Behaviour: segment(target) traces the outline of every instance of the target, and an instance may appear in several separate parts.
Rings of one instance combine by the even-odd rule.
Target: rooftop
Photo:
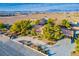
[[[73,30],[79,30],[79,22],[70,22],[71,25]]]

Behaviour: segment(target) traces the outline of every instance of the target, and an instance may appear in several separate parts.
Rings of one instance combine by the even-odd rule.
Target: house
[[[39,23],[39,25],[43,25],[47,23],[48,18],[46,17],[44,18],[42,18]]]
[[[62,31],[66,36],[71,37],[71,41],[73,44],[75,37],[76,39],[79,35],[79,22],[70,22],[71,26],[71,29],[63,28],[62,27]]]
[[[33,28],[37,30],[36,31],[37,33],[41,33],[42,32],[42,28],[47,22],[48,18],[42,18],[39,23],[40,24],[34,25],[33,24]]]
[[[79,22],[75,23],[71,23],[72,28],[71,28],[74,32],[74,37],[77,38],[79,34]]]
[[[62,32],[64,33],[66,37],[73,37],[73,33],[74,31],[70,29],[65,28],[61,28]]]

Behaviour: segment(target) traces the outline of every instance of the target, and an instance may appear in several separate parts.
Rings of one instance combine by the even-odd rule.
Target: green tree
[[[78,53],[79,51],[79,37],[75,39],[76,48],[75,49]]]
[[[40,22],[40,20],[34,20],[34,22],[33,20],[31,24],[34,25],[38,25]]]
[[[42,33],[43,31],[42,36],[45,40],[46,39],[51,39],[51,35],[49,31],[50,31],[51,27],[51,25],[49,24],[48,24],[44,25],[44,27],[42,29]]]
[[[67,22],[69,21],[65,19],[63,20],[62,21],[62,26],[64,26],[69,29],[71,28],[71,26],[69,22]]]
[[[21,21],[17,21],[11,26],[10,31],[13,33],[18,33],[22,35],[25,35],[29,33],[29,29],[30,31],[32,27],[31,22],[30,20],[19,20]]]
[[[48,26],[48,24],[44,26],[43,31],[43,35],[44,39],[46,39],[53,40],[51,39],[56,40],[57,40],[61,39],[64,35],[65,34],[61,33],[61,30],[59,25],[56,25],[52,26],[49,24]]]
[[[58,40],[62,38],[63,36],[64,38],[64,34],[62,32],[61,34],[61,29],[59,25],[54,25],[53,27],[53,31],[52,35],[53,33],[52,38],[55,38],[53,39]]]
[[[0,23],[0,29],[4,29],[5,27],[5,26],[1,21]]]
[[[34,28],[32,28],[31,33],[31,35],[36,36],[37,36],[36,29]]]
[[[54,19],[50,18],[49,18],[47,22],[49,24],[54,24]]]
[[[53,28],[54,31],[61,31],[61,29],[59,25],[54,25]]]

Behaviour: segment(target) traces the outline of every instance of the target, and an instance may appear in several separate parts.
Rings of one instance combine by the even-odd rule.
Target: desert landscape
[[[35,20],[39,20],[46,17],[46,18],[50,18],[55,19],[56,23],[56,24],[60,24],[63,19],[66,19],[71,22],[71,21],[75,21],[79,22],[79,12],[63,12],[55,13],[57,12],[53,13],[55,12],[51,13],[37,13],[39,14],[33,13],[31,15],[31,13],[27,15],[22,15],[20,14],[13,16],[0,17],[0,20],[4,23],[12,24],[13,23],[17,20],[23,20],[27,19],[25,20],[30,19]]]

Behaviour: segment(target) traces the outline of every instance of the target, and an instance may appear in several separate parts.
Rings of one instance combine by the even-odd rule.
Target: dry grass
[[[78,18],[79,20],[79,12],[71,12],[67,13],[47,13],[39,14],[35,14],[23,15],[14,16],[6,17],[0,17],[0,19],[2,22],[11,24],[15,22],[17,20],[30,19],[40,19],[46,17],[50,18],[54,18],[56,20],[56,24],[60,24],[62,19],[68,19],[70,21],[74,20],[75,22],[75,20],[78,21],[79,21]]]

